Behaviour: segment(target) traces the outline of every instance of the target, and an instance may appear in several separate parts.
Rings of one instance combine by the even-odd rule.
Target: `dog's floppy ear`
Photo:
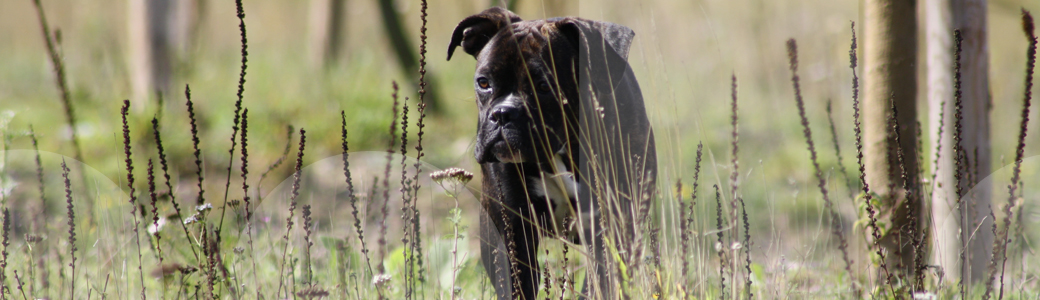
[[[616,87],[629,69],[627,58],[631,44],[635,34],[632,30],[625,26],[612,23],[572,17],[567,17],[554,20],[559,32],[577,51],[578,57],[579,76],[584,82],[593,84],[597,90],[609,87]]]
[[[476,56],[492,37],[496,35],[501,29],[506,27],[513,23],[523,21],[520,17],[513,13],[501,7],[492,7],[478,14],[470,16],[462,20],[454,30],[448,49],[448,54],[447,59],[450,60],[456,47],[461,45],[466,53]]]
[[[557,26],[564,35],[575,45],[587,45],[588,49],[606,44],[610,49],[624,60],[627,60],[630,47],[635,34],[631,29],[625,26],[613,23],[607,22],[568,17],[569,18],[560,18],[557,22]]]

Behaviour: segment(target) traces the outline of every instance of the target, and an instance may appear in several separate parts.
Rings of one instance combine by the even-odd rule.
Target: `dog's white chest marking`
[[[576,229],[578,218],[574,218],[577,198],[581,188],[573,173],[568,170],[564,160],[557,154],[553,162],[553,173],[541,172],[538,177],[528,177],[529,190],[537,197],[544,197],[549,203],[553,224],[545,224],[559,234],[573,238],[577,235]],[[592,216],[593,211],[580,214],[581,219],[586,219]]]
[[[536,196],[543,197],[548,197],[553,202],[554,206],[559,206],[565,204],[569,205],[570,202],[577,197],[578,183],[575,179],[573,173],[568,171],[563,161],[559,156],[554,156],[554,169],[555,173],[541,172],[539,177],[533,177],[529,178],[533,192]]]

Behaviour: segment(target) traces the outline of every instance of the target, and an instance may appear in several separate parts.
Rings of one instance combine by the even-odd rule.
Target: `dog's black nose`
[[[500,125],[504,125],[516,120],[520,117],[521,112],[521,108],[511,105],[498,105],[492,109],[489,119],[491,122]]]

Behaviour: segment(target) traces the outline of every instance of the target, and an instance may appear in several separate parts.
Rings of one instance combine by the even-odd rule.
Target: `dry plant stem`
[[[147,177],[147,181],[149,190],[150,204],[152,208],[151,212],[155,231],[154,236],[155,242],[154,246],[157,253],[157,258],[161,267],[163,261],[162,252],[160,245],[161,236],[159,232],[157,200],[158,198],[155,189],[154,164],[153,160],[149,159],[148,162],[146,171]]]
[[[652,270],[660,270],[661,268],[660,232],[661,230],[660,226],[648,222],[646,230],[648,231],[649,239],[650,255],[651,261],[649,264],[655,268]],[[659,287],[659,284],[655,284],[656,287]]]
[[[1027,63],[1023,105],[1021,116],[1020,131],[1017,142],[1015,159],[1012,173],[1011,182],[1008,186],[1009,198],[1003,208],[1005,215],[1003,219],[1003,228],[994,246],[993,259],[989,268],[991,281],[996,275],[996,270],[1000,270],[998,299],[1003,299],[1003,282],[1007,257],[1007,247],[1009,240],[1009,231],[1017,196],[1021,172],[1021,166],[1024,155],[1025,140],[1027,133],[1032,94],[1031,95],[1036,58],[1038,40],[1034,33],[1034,26],[1033,19],[1030,13],[1023,9],[1022,14],[1023,29],[1030,43],[1027,53]],[[993,284],[989,284],[984,298],[987,298]],[[997,259],[1002,260],[997,267]]]
[[[553,278],[549,266],[549,259],[546,259],[542,268],[544,272],[543,284],[546,296],[546,299],[549,299],[549,295],[552,294],[552,287],[551,283]],[[453,272],[458,260],[454,258],[457,246],[457,240],[453,249]],[[549,257],[550,253],[548,248],[545,248],[545,258]],[[451,300],[455,299],[454,293],[454,289],[452,287]],[[453,273],[452,285],[454,288],[455,284],[455,277]]]
[[[854,275],[851,270],[852,261],[848,258],[847,242],[841,228],[840,219],[829,196],[826,186],[826,182],[817,160],[817,156],[808,121],[805,112],[804,102],[801,95],[799,77],[797,74],[798,63],[797,56],[797,46],[794,39],[790,39],[787,43],[788,54],[790,61],[790,68],[792,75],[791,79],[794,90],[796,103],[801,121],[804,135],[806,139],[811,161],[813,165],[818,182],[818,186],[824,199],[825,207],[831,218],[833,232],[839,241],[839,249],[842,254],[842,258],[845,264],[845,269],[850,277]],[[860,295],[859,288],[853,284],[854,295]]]
[[[942,101],[940,104],[940,110],[938,118],[938,127],[937,131],[935,157],[932,164],[933,170],[931,181],[932,188],[929,193],[928,198],[933,200],[934,192],[938,187],[937,182],[937,176],[939,172],[939,161],[942,148],[942,139],[945,125],[944,118],[946,101]],[[917,149],[921,149],[924,147],[920,147]]]
[[[147,182],[149,191],[150,203],[152,208],[151,212],[153,221],[152,225],[155,230],[153,234],[154,236],[154,246],[156,253],[160,268],[163,266],[163,255],[160,242],[161,240],[160,228],[158,222],[159,221],[157,204],[158,198],[156,191],[156,187],[154,173],[154,163],[152,159],[149,159],[147,166]],[[164,283],[162,293],[165,297],[166,291],[166,286]],[[153,127],[156,123],[156,119],[153,118]]]
[[[401,242],[404,247],[404,257],[405,261],[404,270],[404,279],[405,299],[411,299],[415,286],[412,260],[414,248],[409,244],[411,235],[410,231],[411,225],[410,199],[410,189],[411,185],[408,181],[406,166],[407,144],[407,117],[408,109],[406,96],[403,104],[401,122],[400,120],[401,134],[401,144],[400,149],[401,159],[400,163],[401,167],[400,190],[402,200],[401,215],[403,225]]]
[[[955,54],[954,59],[954,131],[953,136],[954,140],[953,147],[956,171],[954,173],[957,202],[957,206],[961,209],[961,235],[962,241],[960,255],[962,267],[968,265],[966,254],[968,241],[967,237],[963,232],[967,230],[966,226],[968,217],[966,205],[962,205],[962,197],[965,195],[964,190],[965,180],[971,180],[964,177],[970,174],[966,171],[969,167],[966,162],[964,157],[966,155],[962,146],[963,122],[963,113],[961,71],[961,62],[962,46],[963,38],[962,33],[959,29],[954,31]],[[967,297],[967,285],[961,282],[960,286],[962,299]]]
[[[252,215],[251,200],[249,195],[248,174],[248,156],[247,145],[248,141],[247,137],[248,125],[248,108],[245,108],[242,114],[242,131],[240,136],[241,146],[241,166],[240,170],[242,182],[243,199],[243,203],[245,207],[245,217],[247,224]]]
[[[418,90],[419,98],[418,111],[419,115],[417,123],[418,129],[416,151],[416,162],[414,165],[414,172],[412,180],[411,193],[411,207],[409,208],[411,212],[410,223],[406,222],[404,226],[412,228],[405,232],[410,232],[411,235],[410,252],[419,254],[416,258],[415,265],[418,269],[419,279],[420,282],[424,281],[423,272],[421,237],[420,214],[416,207],[417,195],[420,185],[418,178],[421,168],[421,161],[423,157],[422,138],[424,131],[424,123],[426,103],[425,101],[427,92],[426,87],[428,84],[425,77],[426,73],[427,31],[427,15],[428,4],[426,0],[420,0],[420,17],[421,21],[420,30],[419,65],[418,69],[419,77]],[[402,142],[402,150],[406,146]],[[405,171],[402,165],[402,173]]]
[[[198,179],[198,192],[196,200],[196,205],[200,205],[204,203],[203,175],[201,155],[201,151],[199,146],[200,140],[198,136],[197,123],[194,111],[193,103],[191,100],[190,86],[186,85],[185,90],[187,112],[189,113],[190,129],[192,138],[196,169],[196,175]]]
[[[733,168],[730,176],[731,194],[730,221],[735,223],[737,215],[738,181],[739,176],[738,147],[739,136],[738,129],[737,80],[735,75],[731,75],[731,98],[732,96],[731,108],[732,144],[731,163]],[[731,226],[734,228],[734,232],[739,233],[739,226]]]
[[[386,162],[383,180],[383,192],[380,225],[380,229],[378,239],[378,254],[379,259],[378,272],[383,275],[387,272],[384,262],[387,251],[387,239],[386,241],[387,227],[386,220],[389,215],[389,210],[388,206],[389,198],[389,179],[391,168],[391,161],[394,150],[394,146],[396,143],[396,123],[398,116],[398,86],[396,82],[392,83],[393,90],[392,97],[393,101],[392,116],[391,122],[389,128],[391,138],[387,149]]]
[[[202,228],[202,232],[201,236],[203,245],[203,251],[206,257],[206,261],[204,268],[207,276],[206,287],[209,294],[210,298],[217,298],[215,294],[216,270],[216,246],[211,235],[213,234],[212,228],[204,223]]]
[[[10,216],[7,207],[3,207],[2,212],[3,223],[2,224],[2,231],[0,231],[0,236],[2,236],[2,240],[0,243],[4,248],[0,251],[0,299],[6,299],[6,293],[10,292],[6,283],[7,279],[6,270],[8,258],[9,237],[10,229]]]
[[[168,171],[168,163],[165,152],[160,133],[159,123],[157,118],[153,118],[152,121],[154,137],[162,170],[164,176],[165,182],[172,206],[173,206],[177,215],[182,219],[184,218],[184,214],[183,214],[172,187],[171,178]],[[179,221],[179,223],[183,230],[187,241],[191,241],[192,237],[187,228],[187,225]],[[188,244],[197,261],[199,256],[195,248],[195,244],[190,242]]]
[[[915,184],[913,180],[908,177],[908,172],[905,167],[905,157],[903,153],[903,149],[899,146],[902,138],[899,132],[898,115],[898,111],[894,101],[890,107],[891,112],[889,121],[891,125],[893,138],[893,145],[897,145],[895,149],[897,153],[897,164],[899,167],[902,184],[901,185],[908,210],[909,217],[908,228],[908,233],[911,237],[911,245],[914,252],[914,272],[915,278],[913,284],[914,291],[920,291],[924,290],[924,271],[925,267],[923,259],[924,252],[922,249],[923,239],[923,235],[919,234],[917,211],[919,198],[917,190],[919,185]]]
[[[752,286],[752,278],[751,262],[752,264],[751,256],[750,225],[743,198],[739,198],[741,213],[745,230],[744,242],[743,243],[743,248],[745,252],[746,285],[747,299],[753,299]]]
[[[286,254],[290,243],[289,237],[292,229],[295,208],[297,205],[297,198],[299,194],[302,172],[302,168],[306,139],[306,132],[304,129],[300,129],[300,140],[296,164],[294,171],[294,179],[290,201],[289,210],[289,215],[286,222],[286,232],[283,238],[285,244],[283,248],[279,276],[283,277],[285,273]],[[276,291],[276,295],[280,295],[285,279],[280,277],[278,289]],[[287,295],[289,294],[288,288],[286,291]]]
[[[40,216],[45,219],[50,216],[46,202],[43,169],[37,138],[33,126],[29,125],[30,131],[29,135],[31,140],[35,157],[37,181],[40,199]]]
[[[23,297],[23,299],[30,299],[26,294],[23,287],[23,283],[19,275],[17,270],[13,270],[14,276],[17,286],[17,288],[20,292]]]
[[[508,217],[505,205],[500,205],[500,213],[505,234],[504,241],[510,241],[506,244],[507,252],[507,258],[509,263],[511,286],[519,286],[519,282],[518,265],[515,254],[516,244],[514,241],[514,232],[510,222],[508,222]],[[495,274],[502,273],[502,263],[499,261],[498,246],[492,252],[494,258],[493,263],[496,268]],[[498,276],[497,281],[498,289],[505,289],[506,284],[504,276]],[[513,289],[511,297],[515,299],[520,298],[519,289]],[[501,196],[503,190],[501,182],[497,182],[496,187]],[[501,199],[490,199],[490,201],[501,201]]]
[[[226,178],[225,193],[221,213],[221,218],[218,227],[218,234],[222,231],[222,227],[227,208],[227,201],[230,185],[231,174],[233,163],[234,152],[236,145],[236,136],[238,135],[242,106],[247,65],[248,49],[246,27],[244,21],[245,14],[241,0],[236,0],[236,14],[240,22],[239,26],[241,42],[241,63],[239,79],[236,96],[235,109],[232,129],[234,130],[230,139],[232,143],[229,152],[229,161]]]
[[[573,282],[572,278],[568,279],[570,274],[568,270],[569,261],[567,256],[568,252],[568,246],[564,245],[561,250],[563,260],[561,265],[563,270],[559,282],[560,295],[559,299],[563,300],[566,292],[567,282]]]
[[[426,51],[427,53],[427,38],[426,34],[427,28],[427,0],[421,0],[421,14],[420,41],[419,80],[419,88],[418,92],[420,104],[416,107],[419,114],[417,122],[418,131],[417,135],[416,156],[417,161],[422,159],[423,155],[422,139],[425,127],[424,123],[425,115],[425,99],[427,83],[425,79]],[[418,177],[421,165],[418,161],[414,166],[415,170],[413,181],[414,185],[413,192],[417,192],[419,187]]]
[[[424,156],[422,144],[422,139],[424,132],[425,107],[426,107],[425,99],[427,83],[425,79],[426,51],[427,53],[427,38],[426,34],[427,28],[427,0],[421,0],[420,16],[421,20],[420,34],[419,85],[418,93],[420,102],[417,108],[419,115],[417,122],[418,131],[417,136],[417,143],[415,148],[417,161],[415,165],[415,171],[413,175],[413,193],[417,192],[420,186],[418,179],[421,165],[419,162]]]
[[[6,293],[10,292],[6,282],[7,280],[6,269],[8,261],[9,236],[11,229],[11,223],[8,208],[4,207],[2,211],[2,233],[0,233],[2,239],[1,243],[4,249],[0,252],[0,298],[6,299]]]
[[[460,238],[458,222],[453,222],[453,243],[451,252],[452,256],[452,267],[450,300],[457,300],[454,287],[456,286],[457,277],[460,267],[458,263],[458,242]],[[454,210],[459,211],[458,198],[453,192],[453,196],[455,204]],[[546,279],[545,284],[547,290],[551,289],[550,281]],[[548,248],[546,248],[546,257],[548,257]],[[549,263],[547,259],[545,263]],[[546,266],[546,270],[548,270],[548,266]]]
[[[305,230],[305,249],[304,272],[306,280],[305,284],[314,285],[311,264],[312,260],[311,253],[311,247],[313,246],[312,233],[312,229],[311,206],[305,204],[302,208],[304,222],[303,226]]]
[[[702,158],[703,150],[703,143],[699,141],[697,148],[696,154],[694,175],[693,182],[693,186],[691,192],[691,203],[689,207],[688,217],[686,221],[687,229],[692,232],[688,233],[692,238],[693,234],[693,217],[695,214],[694,208],[696,204],[698,188],[699,186],[699,176]]]
[[[124,101],[121,111],[123,135],[123,140],[125,156],[125,166],[127,173],[127,185],[129,189],[129,201],[131,208],[130,214],[134,220],[133,231],[138,253],[138,262],[139,276],[141,287],[141,299],[146,299],[146,288],[144,284],[143,263],[139,231],[140,222],[138,218],[137,207],[137,198],[134,183],[133,169],[131,148],[130,131],[127,118],[130,105],[129,99]]]
[[[369,275],[373,272],[364,237],[364,232],[359,214],[359,210],[357,204],[358,200],[355,192],[351,174],[349,169],[348,152],[349,150],[347,138],[348,131],[346,126],[345,111],[341,111],[341,129],[342,151],[343,169],[347,187],[347,191],[350,202],[352,215],[355,221],[354,225],[361,248],[361,252],[365,260]]]
[[[275,169],[282,165],[285,160],[288,156],[291,149],[294,131],[293,126],[288,124],[287,129],[287,138],[286,143],[281,156],[270,165],[268,167],[261,175],[257,183],[258,196],[261,190],[262,184],[267,175]]]
[[[428,13],[427,15],[428,4],[426,0],[420,0],[420,18],[421,22],[420,29],[419,66],[418,70],[419,76],[419,102],[417,109],[419,116],[417,122],[418,131],[417,135],[416,154],[416,162],[414,165],[414,172],[412,180],[412,195],[411,210],[413,215],[411,216],[412,224],[405,224],[405,226],[412,226],[412,241],[413,253],[419,253],[416,262],[419,272],[419,283],[424,281],[423,272],[421,236],[420,213],[416,207],[417,205],[416,200],[418,191],[421,186],[418,177],[421,170],[421,162],[423,155],[422,139],[425,127],[424,123],[426,103],[425,101],[427,82],[425,77],[426,71],[427,33]]]
[[[55,78],[60,94],[67,126],[69,126],[71,133],[71,141],[73,145],[76,160],[83,163],[83,156],[81,147],[78,140],[75,116],[70,97],[63,61],[61,56],[50,31],[44,11],[40,0],[33,0],[38,15],[43,36],[45,40],[48,55],[54,68]],[[81,172],[80,177],[84,177]]]
[[[853,100],[853,111],[854,127],[857,163],[860,172],[859,179],[861,183],[866,208],[868,215],[869,221],[868,225],[873,242],[873,246],[879,258],[879,266],[885,277],[885,286],[891,288],[892,276],[887,267],[886,262],[886,256],[882,247],[880,247],[881,234],[877,222],[876,212],[873,205],[873,197],[866,179],[863,150],[859,94],[859,81],[855,70],[857,66],[857,40],[855,34],[855,22],[851,23],[852,40],[850,52],[850,68],[852,72]]]
[[[681,180],[677,180],[675,186],[679,208],[679,233],[680,249],[679,253],[682,265],[680,275],[679,274],[680,281],[684,286],[688,283],[686,279],[688,275],[689,267],[688,253],[689,249],[690,239],[688,232],[687,224],[685,221],[687,217],[687,207],[684,201],[682,192],[683,190],[683,186]]]
[[[720,267],[719,271],[720,279],[720,299],[726,299],[725,295],[726,287],[725,283],[726,279],[725,274],[725,267],[727,263],[725,255],[725,247],[723,243],[724,234],[722,229],[724,221],[723,218],[721,195],[718,185],[713,185],[715,191],[717,227],[716,226],[717,234],[717,238],[716,251],[718,254],[720,261]]]
[[[240,149],[241,153],[241,162],[240,171],[242,183],[243,197],[242,202],[244,206],[245,218],[247,234],[247,239],[251,249],[252,240],[250,231],[251,229],[251,224],[250,220],[252,212],[251,205],[251,199],[249,195],[248,174],[248,154],[247,147],[248,141],[247,137],[248,125],[248,107],[242,111],[241,128],[241,133],[239,136],[241,145]],[[253,260],[255,271],[255,257]],[[241,231],[237,233],[240,238]],[[239,224],[240,228],[243,224]],[[255,272],[253,272],[255,278]]]
[[[731,147],[732,151],[731,156],[731,163],[733,168],[730,177],[731,192],[730,207],[730,214],[729,221],[732,222],[730,227],[733,228],[733,234],[730,235],[732,241],[733,238],[739,236],[739,225],[736,224],[738,215],[737,208],[739,195],[738,190],[739,168],[738,153],[738,149],[739,134],[738,129],[737,80],[735,75],[731,75],[731,118],[732,134]],[[735,283],[738,271],[736,265],[739,256],[735,252],[732,261],[732,268],[730,271]],[[733,283],[732,288],[731,297],[737,297],[737,285]]]
[[[33,126],[30,123],[29,130],[30,128],[29,136],[31,140],[35,157],[37,181],[40,196],[39,201],[40,208],[39,217],[35,218],[37,221],[41,221],[45,224],[50,218],[48,207],[45,194],[45,188],[42,162],[37,139]],[[33,268],[30,266],[29,278],[30,282],[30,287],[31,291],[34,280],[34,272],[32,272]],[[43,226],[35,226],[34,231],[39,232],[43,230]],[[30,265],[32,265],[32,258],[30,258]],[[42,264],[40,267],[43,268]]]
[[[427,34],[427,13],[428,5],[426,0],[420,0],[420,14],[421,24],[420,28],[419,67],[419,88],[418,92],[419,96],[419,102],[417,109],[419,116],[417,122],[418,131],[417,136],[417,142],[415,147],[416,153],[416,162],[414,165],[414,172],[412,180],[412,199],[418,199],[417,194],[421,186],[418,176],[421,171],[421,162],[424,155],[422,144],[422,140],[425,125],[424,123],[426,103],[425,100],[427,82],[425,76],[426,70]],[[413,253],[418,253],[415,264],[418,268],[418,278],[419,282],[424,282],[424,271],[423,264],[420,213],[416,206],[417,206],[416,200],[413,200],[411,210],[413,214],[412,219],[412,241]]]
[[[917,189],[921,192],[925,191],[924,184],[928,183],[922,179],[924,175],[922,174],[926,174],[926,167],[924,164],[926,157],[923,152],[925,150],[923,142],[923,128],[921,123],[919,120],[915,120],[915,141],[916,146],[914,155],[918,160],[918,167],[916,171],[918,178]],[[922,201],[926,201],[926,198],[921,197]],[[918,196],[924,196],[919,193]]]
[[[836,156],[839,169],[845,179],[846,187],[851,195],[855,190],[852,185],[851,181],[846,168],[843,162],[843,156],[840,148],[838,135],[833,117],[832,106],[832,100],[828,99],[826,103],[826,109],[828,123]],[[850,200],[855,200],[855,197],[850,197]]]
[[[703,145],[700,141],[697,148],[693,181],[693,186],[691,190],[691,202],[686,213],[686,217],[679,221],[683,224],[684,232],[688,239],[683,239],[683,243],[686,244],[687,249],[691,239],[694,237],[693,226],[693,216],[695,215],[694,208],[696,204],[700,167],[703,151]],[[685,283],[688,270],[688,250],[683,250],[683,279]],[[684,295],[687,299],[690,295],[690,289],[686,289]]]
[[[248,142],[247,138],[248,134],[248,109],[244,109],[242,117],[242,131],[240,136],[241,144],[241,174],[243,194],[243,202],[245,214],[247,241],[250,253],[250,259],[254,272],[252,272],[254,278],[254,282],[259,282],[256,272],[257,268],[255,256],[255,251],[253,247],[252,226],[251,218],[254,210],[249,194],[248,175]],[[291,133],[289,140],[291,143]]]

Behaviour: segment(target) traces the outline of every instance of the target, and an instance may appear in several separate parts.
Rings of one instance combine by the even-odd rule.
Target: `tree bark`
[[[128,0],[127,10],[130,78],[132,92],[131,99],[134,112],[144,112],[149,100],[153,95],[166,92],[171,86],[173,80],[175,63],[181,54],[188,53],[197,33],[203,5],[202,0]]]
[[[929,150],[930,158],[937,159],[931,170],[935,175],[932,198],[933,240],[932,262],[941,267],[947,279],[943,282],[977,282],[985,278],[993,240],[992,231],[974,228],[990,228],[993,220],[989,219],[991,184],[980,180],[989,174],[991,168],[989,130],[989,112],[991,108],[988,77],[988,50],[986,30],[986,0],[927,0],[925,9],[927,50],[929,121],[931,145],[942,144]],[[953,29],[960,29],[963,35],[960,73],[962,85],[962,147],[969,158],[964,164],[972,169],[970,174],[962,174],[962,192],[971,197],[957,196],[954,129],[954,50]],[[940,112],[942,112],[942,138],[938,137],[940,130]]]
[[[409,41],[414,35],[410,37],[405,33],[404,24],[394,6],[394,0],[377,0],[383,25],[391,46],[395,54],[402,71],[417,90],[419,86],[418,79],[419,75],[418,70],[418,55],[413,52],[412,44]],[[427,91],[426,98],[427,111],[435,113],[440,113],[443,109],[441,106],[436,77],[433,72],[427,72],[425,76],[427,84],[426,91]]]
[[[315,67],[325,67],[330,66],[336,62],[339,56],[344,33],[343,26],[345,16],[344,12],[345,0],[311,0],[310,4],[309,33],[310,63]]]
[[[920,226],[913,228],[912,223],[922,224],[922,208],[920,204],[918,150],[916,138],[918,133],[916,99],[917,86],[916,77],[916,51],[917,45],[916,0],[880,0],[866,2],[865,50],[864,129],[864,151],[867,182],[873,191],[880,195],[879,224],[888,224],[880,242],[886,253],[888,269],[902,276],[914,275],[915,255],[913,239],[921,235]],[[898,130],[894,130],[889,120],[893,105],[897,110]],[[909,192],[904,187],[903,172]],[[895,142],[895,135],[898,131],[899,143]]]

